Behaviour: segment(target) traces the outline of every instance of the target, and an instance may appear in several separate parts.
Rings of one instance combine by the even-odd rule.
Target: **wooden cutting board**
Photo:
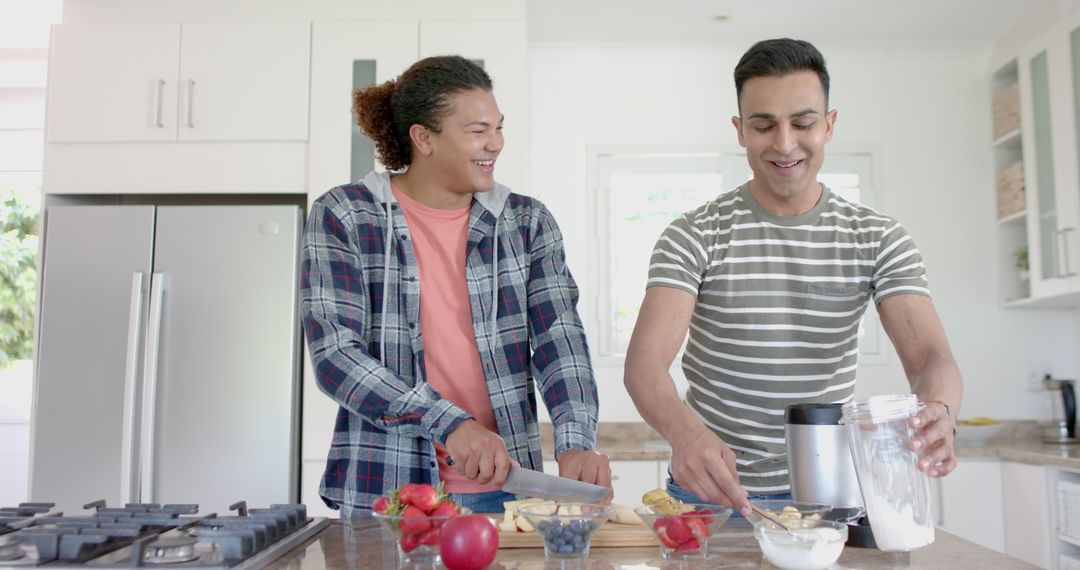
[[[590,548],[650,546],[659,546],[659,542],[654,533],[647,527],[643,525],[627,525],[608,522],[599,528],[592,538]],[[499,530],[499,548],[543,548],[542,538],[538,532],[511,532]]]

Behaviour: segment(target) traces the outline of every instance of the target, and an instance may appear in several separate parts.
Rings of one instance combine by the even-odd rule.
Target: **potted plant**
[[[1020,282],[1021,294],[1024,297],[1030,296],[1030,282],[1029,259],[1028,246],[1022,246],[1013,251],[1014,265],[1017,271],[1017,276]]]

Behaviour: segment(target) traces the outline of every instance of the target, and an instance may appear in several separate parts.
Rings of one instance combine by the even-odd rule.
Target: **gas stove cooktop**
[[[229,507],[235,512],[221,517],[215,513],[200,515],[196,504],[128,504],[123,507],[108,507],[103,500],[84,505],[85,513],[69,515],[53,510],[53,503],[22,503],[18,507],[0,508],[0,570],[39,567],[54,569],[81,567],[108,568],[152,568],[245,569],[263,567],[314,535],[329,524],[327,518],[309,518],[303,504],[280,504],[261,509],[248,509],[243,500]]]

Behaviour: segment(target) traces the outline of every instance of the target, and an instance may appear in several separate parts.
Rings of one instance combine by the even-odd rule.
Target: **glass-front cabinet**
[[[994,126],[994,163],[996,171],[998,218],[996,257],[999,269],[999,296],[1005,306],[1042,308],[1073,307],[1080,304],[1080,245],[1077,232],[1080,215],[1080,49],[1080,25],[1079,21],[1067,30],[1060,26],[1045,33],[996,70],[992,78]]]

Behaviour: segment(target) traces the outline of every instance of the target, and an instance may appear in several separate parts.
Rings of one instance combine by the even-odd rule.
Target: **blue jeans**
[[[502,491],[490,491],[492,492],[470,493],[452,493],[451,497],[459,506],[468,508],[475,513],[501,513],[505,510],[502,503],[518,499],[516,495]]]
[[[705,502],[691,492],[679,486],[669,471],[666,485],[667,491],[673,498],[685,503],[703,503]],[[750,501],[765,500],[773,499],[778,500],[792,500],[792,493],[784,493],[764,495],[751,495],[748,497]],[[735,510],[732,514],[732,518],[742,518],[742,514]]]

